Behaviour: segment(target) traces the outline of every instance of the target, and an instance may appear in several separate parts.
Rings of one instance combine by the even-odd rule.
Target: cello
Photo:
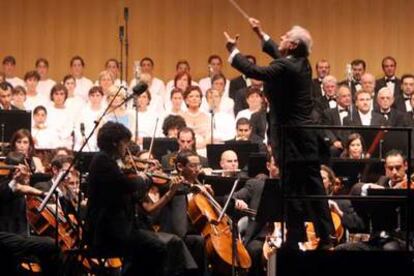
[[[219,203],[199,184],[196,184],[191,187],[195,187],[197,191],[189,201],[187,212],[192,223],[205,239],[206,251],[214,271],[224,275],[231,275],[233,254],[232,253],[232,243],[233,241],[231,225],[231,219],[226,215],[219,221],[219,214],[221,213],[222,209]],[[246,249],[239,239],[237,241],[236,248],[238,255],[234,263],[235,267],[239,269],[246,270],[251,266],[251,259]]]

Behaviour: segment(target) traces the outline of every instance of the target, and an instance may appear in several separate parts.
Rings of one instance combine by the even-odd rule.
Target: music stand
[[[0,125],[4,124],[4,141],[10,141],[10,140],[12,136],[17,130],[22,129],[26,129],[30,131],[31,131],[31,111],[17,110],[0,110]]]
[[[373,200],[365,203],[367,212],[370,213],[372,229],[375,231],[386,231],[407,230],[406,223],[407,218],[406,211],[406,199],[391,199],[389,200]],[[407,189],[368,189],[367,194],[370,196],[407,196]],[[410,199],[410,207],[413,211],[414,203],[414,191],[411,189],[409,195]],[[414,222],[414,212],[410,211],[410,221]],[[410,231],[414,230],[413,223],[410,223]]]
[[[154,158],[160,161],[161,161],[162,157],[163,156],[170,153],[178,151],[179,146],[176,138],[166,138],[163,137],[159,138],[154,138],[153,150],[152,154]],[[149,149],[151,142],[152,137],[144,137],[143,140],[143,149]]]
[[[98,152],[76,152],[76,154],[79,154],[79,160],[75,165],[76,170],[78,170],[81,174],[84,173],[89,172],[89,170],[90,164],[93,158],[97,153]]]
[[[337,177],[341,178],[345,191],[349,191],[354,184],[358,182],[376,182],[381,175],[384,175],[384,166],[382,161],[378,159],[362,159],[358,160],[350,159],[331,159],[331,168],[335,173]]]
[[[211,185],[213,190],[214,190],[215,196],[220,197],[225,196],[229,194],[234,183],[237,178],[235,177],[231,177],[213,176],[207,175],[205,176],[204,177],[204,182]],[[236,191],[244,187],[245,183],[248,179],[244,178],[241,178],[238,183]]]
[[[266,165],[267,161],[267,154],[265,153],[260,152],[258,153],[251,153],[249,158],[248,161],[248,176],[250,177],[254,177],[258,175],[258,174],[262,174],[269,175],[269,172]]]
[[[262,193],[259,206],[257,212],[255,220],[259,223],[264,224],[268,222],[282,221],[282,204],[283,197],[281,183],[280,179],[269,178],[265,180],[265,181]]]
[[[239,164],[239,168],[244,168],[248,163],[249,158],[251,153],[255,153],[259,152],[259,145],[254,143],[233,143],[229,144],[207,144],[207,154],[208,162],[209,166],[213,169],[220,169],[220,165],[219,165],[222,153],[227,150],[232,150],[237,153]]]

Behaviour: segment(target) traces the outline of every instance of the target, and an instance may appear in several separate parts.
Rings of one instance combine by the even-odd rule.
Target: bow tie
[[[334,97],[327,97],[325,98],[329,101],[327,102],[334,101],[336,102],[336,98]]]
[[[390,111],[386,112],[379,112],[384,116],[389,116],[390,115]]]
[[[404,97],[404,101],[408,101],[412,98],[410,96],[406,97],[408,96],[402,96]]]
[[[395,78],[386,78],[385,81],[386,83],[390,82],[395,83],[396,82]]]
[[[348,109],[345,108],[341,109],[341,107],[338,111],[340,112],[338,113],[348,112]]]

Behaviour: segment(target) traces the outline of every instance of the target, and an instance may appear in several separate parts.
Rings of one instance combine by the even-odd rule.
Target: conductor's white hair
[[[305,45],[308,51],[308,53],[311,53],[311,49],[313,44],[313,41],[309,31],[302,27],[297,25],[296,25],[292,27],[292,28],[289,32],[290,37],[292,40],[297,42],[300,41]]]

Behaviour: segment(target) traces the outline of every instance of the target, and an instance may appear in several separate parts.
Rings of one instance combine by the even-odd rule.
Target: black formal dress
[[[140,229],[136,226],[135,219],[135,203],[144,197],[151,182],[136,177],[130,178],[122,172],[113,158],[104,152],[99,152],[94,157],[91,163],[88,186],[88,199],[86,221],[88,243],[92,249],[100,254],[107,255],[124,256],[131,260],[131,265],[127,275],[164,275],[167,250],[165,244],[157,238],[155,234],[149,231]]]
[[[277,46],[271,39],[263,43],[263,50],[275,59],[267,66],[261,67],[251,64],[242,54],[236,54],[231,65],[249,77],[264,81],[270,104],[270,139],[275,156],[282,165],[281,171],[285,182],[285,191],[290,195],[301,195],[306,194],[321,195],[325,194],[320,174],[319,151],[316,136],[313,131],[297,128],[284,128],[282,141],[281,126],[302,126],[311,124],[311,114],[313,107],[311,91],[311,67],[307,58],[291,56],[282,57],[278,50]],[[288,230],[287,241],[287,247],[298,247],[297,242],[305,240],[303,201],[293,200],[288,202],[288,213],[287,226]],[[322,243],[329,242],[333,229],[327,201],[313,201],[308,205],[318,235],[321,239]]]

